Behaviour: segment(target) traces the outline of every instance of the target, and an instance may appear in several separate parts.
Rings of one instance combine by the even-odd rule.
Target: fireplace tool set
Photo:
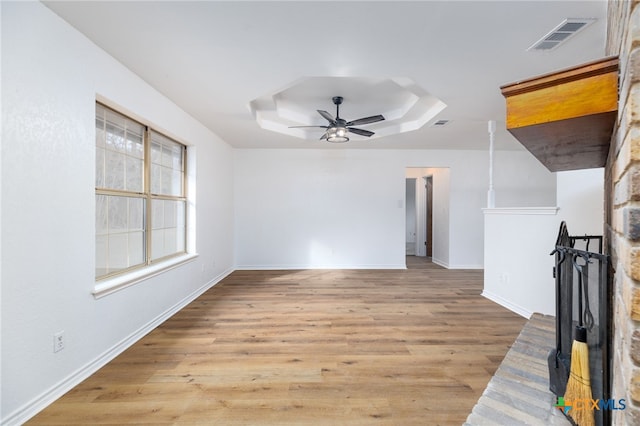
[[[602,254],[602,236],[570,236],[565,222],[561,222],[560,228],[555,247],[551,254],[555,256],[554,274],[556,290],[556,347],[550,351],[548,359],[549,375],[549,387],[552,392],[568,401],[574,400],[589,401],[598,399],[606,401],[610,400],[610,361],[611,295],[608,270],[610,264],[608,256]],[[572,422],[581,426],[598,425],[610,425],[610,412],[605,410],[593,410],[591,405],[583,402],[581,407],[564,412]],[[588,251],[593,242],[598,244],[597,252]]]

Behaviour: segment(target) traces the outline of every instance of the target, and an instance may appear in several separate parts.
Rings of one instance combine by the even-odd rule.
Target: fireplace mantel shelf
[[[618,101],[618,57],[611,57],[579,66],[502,86],[501,90],[507,105],[507,130],[519,141],[544,165],[552,172],[604,167],[617,115]]]

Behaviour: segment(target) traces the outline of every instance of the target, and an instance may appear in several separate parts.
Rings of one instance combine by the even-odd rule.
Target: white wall
[[[496,151],[494,157],[494,167],[495,207],[529,207],[556,206],[556,176],[547,169],[527,151],[522,151],[516,154],[504,151]],[[523,168],[521,162],[526,158],[536,165]],[[513,155],[518,157],[521,161],[514,161]],[[542,173],[544,181],[540,182]],[[501,182],[498,187],[496,182]]]
[[[484,296],[527,318],[534,312],[555,315],[555,290],[552,274],[554,259],[550,254],[553,249],[559,226],[559,221],[556,207],[545,208],[498,208],[485,210],[485,245]]]
[[[377,267],[396,268],[404,267],[405,247],[404,170],[393,167],[382,158],[376,159],[367,151],[325,150],[240,150],[236,153],[235,174],[237,267],[242,268],[373,268]]]
[[[604,189],[604,174],[602,168],[575,171],[559,172],[554,174],[557,180],[557,207],[544,209],[512,209],[508,208],[486,209],[485,214],[485,266],[483,295],[528,318],[534,312],[555,315],[555,286],[551,271],[555,259],[548,254],[553,250],[561,221],[566,221],[570,235],[603,235]]]
[[[483,217],[481,209],[485,207],[488,176],[488,154],[482,151],[354,150],[339,148],[322,150],[235,150],[234,184],[236,223],[235,231],[237,268],[403,268],[405,264],[405,168],[410,167],[449,168],[448,209],[449,229],[446,266],[452,268],[481,268],[483,264]],[[516,203],[555,203],[555,178],[529,154],[524,152],[508,152],[501,155],[514,166],[512,175],[503,174],[495,179],[496,193],[519,182],[532,188],[533,202],[525,195],[518,195]]]
[[[171,313],[233,269],[233,240],[232,149],[209,131],[81,35],[39,2],[2,2],[2,224],[1,316],[2,336],[2,400],[0,424],[16,424],[25,420],[144,334]],[[197,151],[197,250],[200,256],[194,261],[98,300],[91,295],[94,285],[94,115],[96,95],[103,96],[189,144]],[[53,354],[53,332],[65,332],[66,348]]]
[[[559,218],[567,223],[569,233],[573,236],[584,235],[603,235],[604,229],[604,168],[557,172],[557,206],[560,207]]]
[[[451,240],[451,230],[452,226],[451,217],[450,195],[451,191],[451,170],[448,168],[429,168],[424,171],[433,177],[433,220],[432,261],[437,264],[447,267],[453,267],[451,260],[453,256],[450,240]],[[454,267],[460,268],[469,267],[474,268],[483,266],[471,264],[466,265],[463,263]],[[462,239],[461,242],[462,247],[469,247],[469,242]]]

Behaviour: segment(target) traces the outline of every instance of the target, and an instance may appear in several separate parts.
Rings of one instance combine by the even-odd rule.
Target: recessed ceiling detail
[[[327,126],[327,121],[316,111],[321,110],[335,112],[332,97],[339,96],[344,97],[344,102],[340,107],[340,116],[351,119],[382,114],[386,120],[366,125],[367,129],[376,133],[369,138],[354,134],[349,136],[352,141],[373,139],[419,129],[431,120],[445,108],[446,104],[420,87],[409,78],[332,77],[306,77],[292,83],[283,88],[255,99],[249,103],[249,107],[258,124],[265,129],[308,140],[319,140],[325,132],[320,128],[289,128],[293,126]]]
[[[545,51],[552,50],[568,40],[580,31],[584,29],[597,20],[589,18],[583,19],[577,19],[567,18],[552,30],[526,50],[541,50]]]

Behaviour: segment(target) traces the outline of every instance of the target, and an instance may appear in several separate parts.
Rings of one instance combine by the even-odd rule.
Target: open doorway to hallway
[[[442,167],[426,167],[422,168],[408,167],[405,174],[406,186],[406,196],[405,200],[406,216],[405,238],[406,244],[406,255],[427,258],[431,258],[434,263],[447,267],[449,263],[449,213],[450,169]]]
[[[425,216],[426,235],[426,239],[425,243],[426,249],[426,257],[432,258],[433,252],[433,177],[434,176],[430,175],[423,178],[425,186],[425,193],[426,195],[425,200],[426,218]]]
[[[423,197],[417,197],[416,189],[417,185],[425,185],[424,209],[426,213],[424,218],[426,230],[424,242],[425,248],[425,256],[429,258],[432,257],[433,251],[433,175],[423,177],[419,180],[418,178],[406,178],[406,210],[406,234],[405,238],[406,244],[406,256],[416,256],[419,252],[417,245],[421,243],[417,240],[418,222],[418,218],[416,200]]]
[[[408,256],[416,256],[416,234],[417,230],[416,209],[416,190],[417,178],[406,178],[405,210],[406,220],[406,231],[405,236],[406,246],[406,250],[405,254]]]

